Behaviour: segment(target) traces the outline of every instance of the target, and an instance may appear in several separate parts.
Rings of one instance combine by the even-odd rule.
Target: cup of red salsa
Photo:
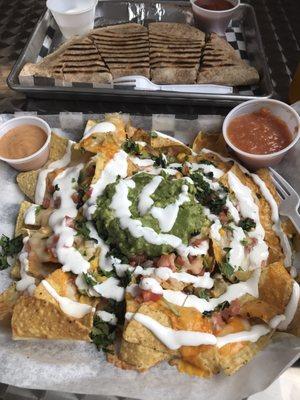
[[[200,29],[208,33],[214,32],[220,35],[225,35],[226,28],[231,20],[235,15],[240,5],[240,0],[190,0],[192,7],[194,17],[195,25]]]
[[[300,136],[300,118],[296,111],[290,106],[280,101],[271,99],[253,100],[241,104],[234,108],[226,117],[223,124],[223,135],[227,144],[240,160],[253,169],[272,166],[278,164],[291,148],[295,146]]]

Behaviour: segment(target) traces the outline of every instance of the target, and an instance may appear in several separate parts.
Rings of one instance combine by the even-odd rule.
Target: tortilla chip
[[[19,211],[16,222],[15,231],[15,236],[18,236],[22,234],[24,229],[25,228],[26,228],[24,221],[25,213],[27,210],[27,209],[33,204],[27,201],[22,201],[22,202],[20,205]]]
[[[150,348],[138,344],[132,343],[126,342],[128,341],[123,340],[121,344],[120,353],[120,359],[130,365],[135,369],[139,371],[144,371],[152,367],[162,361],[168,360],[171,356],[164,352],[160,352]]]
[[[276,262],[262,269],[261,275],[259,283],[259,298],[273,307],[277,309],[277,314],[283,314],[288,303],[292,292],[292,279],[291,277],[285,268],[283,262]]]
[[[123,332],[123,339],[128,342],[141,345],[152,349],[156,351],[165,353],[170,354],[178,354],[178,352],[169,349],[161,342],[146,328],[141,324],[132,318],[128,323]],[[160,301],[155,303],[151,302],[144,303],[138,308],[137,312],[148,315],[164,326],[171,327],[171,321],[163,306]]]
[[[239,298],[240,310],[240,315],[246,318],[257,318],[267,323],[274,317],[278,314],[278,309],[272,305],[260,299],[254,297],[248,294],[247,294]]]
[[[21,293],[16,290],[16,285],[17,284],[13,283],[2,293],[0,295],[0,320],[1,320],[13,313],[13,309]]]
[[[21,279],[20,271],[21,267],[20,262],[19,260],[16,260],[10,272],[10,274],[11,278],[17,280]]]
[[[223,156],[229,156],[228,149],[227,151],[226,143],[221,133],[207,133],[199,132],[195,139],[193,143],[192,148],[194,152],[199,153],[204,148],[211,150],[218,153]]]
[[[171,156],[176,156],[181,153],[185,154],[190,155],[192,151],[189,147],[182,143],[175,140],[171,137],[166,136],[168,135],[164,135],[162,136],[158,135],[157,137],[151,138],[150,144],[153,149],[159,149],[161,153],[164,153]]]
[[[219,349],[218,348],[218,353],[220,365],[222,369],[226,375],[231,375],[235,373],[239,369],[246,364],[252,360],[256,354],[266,346],[269,342],[272,334],[267,335],[263,336],[255,343],[249,342],[240,342],[228,344]]]
[[[36,186],[40,170],[32,170],[34,171],[23,172],[19,173],[16,179],[19,187],[22,192],[34,203]],[[66,138],[58,135],[52,132],[51,134],[50,149],[49,158],[44,168],[52,162],[56,160],[60,159],[64,156],[69,140]]]
[[[54,304],[42,299],[30,296],[22,295],[17,302],[14,308],[12,319],[12,334],[14,340],[28,339],[33,338],[56,339],[66,339],[90,341],[89,334],[93,324],[86,324],[82,323],[82,320],[77,320],[66,315]]]

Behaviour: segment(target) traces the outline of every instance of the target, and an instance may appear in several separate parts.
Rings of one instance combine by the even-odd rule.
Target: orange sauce
[[[11,159],[19,159],[27,157],[33,154],[39,150],[45,143],[47,139],[47,135],[44,130],[37,126],[27,124],[29,125],[25,125],[19,126],[10,130],[0,138],[0,156],[4,158]]]
[[[233,119],[228,126],[228,137],[232,144],[241,150],[248,153],[255,154],[270,154],[282,150],[290,144],[292,140],[292,135],[285,122],[275,116],[267,109],[262,108],[260,111],[239,116]]]

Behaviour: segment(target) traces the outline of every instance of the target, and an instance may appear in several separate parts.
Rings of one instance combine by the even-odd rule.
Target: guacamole
[[[184,178],[177,179],[173,176],[161,173],[161,181],[154,192],[150,197],[153,203],[149,209],[142,215],[139,211],[139,197],[144,187],[152,181],[154,176],[144,172],[136,174],[130,178],[134,183],[134,187],[128,189],[128,198],[131,203],[129,209],[131,213],[131,218],[140,220],[143,227],[147,227],[151,228],[158,234],[162,233],[159,222],[151,213],[151,207],[158,207],[163,209],[177,200],[182,192],[183,184],[187,188],[186,201],[179,205],[177,216],[172,228],[166,233],[180,238],[183,244],[187,245],[191,237],[201,233],[202,229],[210,224],[204,214],[202,205],[198,203],[195,197],[195,188],[193,184]],[[114,250],[129,258],[135,255],[144,254],[151,258],[158,256],[164,253],[169,253],[175,250],[168,244],[153,244],[146,241],[144,237],[133,237],[128,229],[122,229],[120,225],[120,220],[115,216],[115,212],[111,207],[112,199],[116,192],[116,188],[120,180],[119,178],[116,182],[107,186],[103,194],[97,199],[97,209],[93,216],[94,223],[99,234]]]

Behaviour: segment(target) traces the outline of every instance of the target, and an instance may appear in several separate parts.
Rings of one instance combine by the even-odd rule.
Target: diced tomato
[[[65,216],[65,224],[67,227],[74,228],[74,219],[68,216]]]
[[[215,313],[212,315],[211,322],[212,322],[214,331],[217,331],[221,329],[225,324],[222,318],[221,313]]]
[[[155,302],[159,300],[162,296],[162,294],[157,294],[153,293],[150,291],[145,290],[141,290],[140,297],[142,302],[146,302],[151,301]]]
[[[137,255],[130,257],[129,262],[130,265],[135,267],[135,266],[143,264],[147,259],[147,256],[144,254],[140,254],[142,255]]]
[[[95,172],[95,165],[91,164],[91,166],[90,164],[86,170],[87,177],[88,176],[93,176]]]
[[[59,209],[61,205],[61,197],[56,197],[54,201],[54,208]]]
[[[93,190],[93,189],[91,186],[86,193],[85,196],[88,198],[90,198],[92,194]]]
[[[176,271],[175,261],[176,255],[173,253],[169,254],[163,254],[159,259],[157,262],[157,267],[165,267],[169,268],[173,271]]]
[[[78,193],[76,192],[74,192],[71,197],[74,203],[77,204],[80,202],[80,197]]]
[[[258,240],[257,238],[248,238],[248,243],[245,247],[245,251],[248,253],[250,253],[254,246],[255,248],[256,244],[257,246]]]
[[[177,256],[175,260],[175,263],[180,267],[186,266],[185,265],[187,261],[188,260],[186,260],[181,256]]]
[[[190,170],[189,172],[189,166],[186,164],[185,163],[182,169],[182,174],[185,176],[189,175]]]
[[[43,199],[43,205],[42,203],[43,208],[44,208],[46,209],[50,207],[50,198],[47,198],[47,197]]]
[[[56,244],[57,244],[59,239],[59,235],[53,235],[49,238],[48,243],[48,244],[46,248],[47,253],[55,259],[57,258],[56,248]]]

